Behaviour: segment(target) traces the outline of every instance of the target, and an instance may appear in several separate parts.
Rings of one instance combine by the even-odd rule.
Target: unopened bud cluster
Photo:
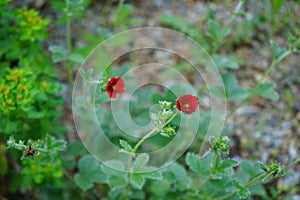
[[[213,151],[217,153],[218,152],[222,152],[228,154],[229,154],[229,149],[228,142],[230,141],[228,137],[226,136],[222,137],[217,137],[219,138],[213,137],[211,139],[211,143]]]
[[[167,101],[159,101],[159,104],[162,110],[157,113],[150,113],[150,117],[155,126],[156,130],[159,131],[162,136],[169,137],[170,135],[174,135],[176,134],[175,127],[168,125],[169,126],[164,126],[164,125],[169,118],[174,114],[174,112],[172,108],[172,103]]]

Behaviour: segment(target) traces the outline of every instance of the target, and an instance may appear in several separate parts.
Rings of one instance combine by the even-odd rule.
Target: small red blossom
[[[186,94],[181,96],[177,99],[176,104],[177,109],[187,114],[191,114],[191,113],[195,112],[199,104],[198,97],[190,95],[191,94]]]
[[[124,89],[125,84],[123,79],[119,77],[114,77],[110,79],[106,86],[106,90],[110,98],[116,98],[117,93],[121,94],[124,93],[125,90]]]

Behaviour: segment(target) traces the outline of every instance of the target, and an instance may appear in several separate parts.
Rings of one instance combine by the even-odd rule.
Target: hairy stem
[[[248,187],[256,183],[260,180],[263,180],[268,177],[272,175],[274,171],[270,171],[272,172],[266,173],[265,172],[261,174],[244,184],[243,187],[244,188]],[[234,195],[238,191],[233,191],[235,192],[232,192],[218,198],[214,198],[214,200],[223,200],[228,198]],[[285,171],[286,170],[300,162],[300,158],[296,160],[284,167]]]
[[[134,155],[138,149],[144,142],[144,141],[155,133],[159,131],[167,125],[178,115],[180,111],[178,110],[177,112],[173,114],[173,116],[168,119],[160,128],[154,128],[150,131],[144,136],[143,137],[134,147],[132,153],[133,154],[130,154],[128,162],[128,174],[127,172],[128,177],[128,181],[129,181],[130,175],[130,167],[131,169],[132,162]]]

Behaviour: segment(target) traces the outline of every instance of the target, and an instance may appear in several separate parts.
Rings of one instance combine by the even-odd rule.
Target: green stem
[[[244,0],[240,0],[238,4],[236,6],[230,18],[226,24],[225,25],[223,30],[225,30],[229,28],[233,22],[235,18],[240,11],[244,3]],[[224,38],[225,37],[221,38],[219,44],[215,47],[212,49],[211,54],[212,55],[214,55],[219,49],[219,48],[223,43]]]
[[[259,180],[262,179],[262,180],[272,175],[273,171],[272,171],[268,173],[263,173],[251,180],[246,183],[241,187],[245,188],[248,187],[254,184]],[[234,195],[237,191],[233,191],[235,192],[232,192],[221,197],[213,199],[216,200],[223,200],[228,198]],[[300,158],[296,160],[284,167],[285,171],[286,170],[300,162]]]
[[[276,65],[283,59],[288,56],[291,52],[291,50],[288,51],[284,53],[281,57],[277,59],[273,59],[272,63],[271,64],[267,70],[266,70],[261,78],[255,85],[253,91],[255,93],[258,87],[262,84],[265,79]],[[230,117],[234,116],[233,115],[239,107],[243,105],[251,99],[253,97],[248,97],[240,102],[240,103],[235,106],[234,107],[226,117],[226,122]]]
[[[17,149],[18,150],[25,151],[28,145],[14,144],[13,148]],[[35,149],[34,150],[45,153],[51,153],[49,150],[37,147],[31,146]]]
[[[244,3],[244,0],[240,0],[238,4],[236,6],[233,12],[233,13],[230,18],[227,24],[226,23],[226,27],[229,27],[232,23],[236,16],[240,11]]]
[[[180,111],[179,110],[168,120],[166,120],[168,121],[164,123],[160,129],[160,130],[170,123],[179,113]]]
[[[137,143],[133,149],[133,153],[135,153],[141,144],[149,137],[153,134],[158,131],[156,128],[154,128],[149,132]]]
[[[268,176],[270,174],[263,173],[259,175],[253,179],[249,181],[242,186],[243,188],[248,187],[255,183],[259,180],[263,178],[264,176]],[[218,198],[214,198],[214,200],[223,200],[228,198],[234,195],[237,191],[233,191],[235,192],[232,192]]]
[[[158,131],[159,131],[164,127],[170,123],[179,113],[180,112],[179,110],[170,118],[159,128],[154,128],[150,131],[144,136],[143,137],[134,147],[132,153],[133,154],[130,154],[128,162],[128,174],[127,172],[128,177],[128,181],[129,181],[130,175],[130,170],[132,163],[132,162],[134,155],[138,149],[147,138],[151,136]]]
[[[124,3],[124,0],[120,0],[117,8],[118,11],[121,9]]]
[[[286,169],[284,170],[288,169],[293,166],[300,162],[300,158],[298,158],[298,159],[294,161],[286,166],[285,167],[284,169]]]
[[[200,186],[201,187],[203,187],[207,182],[211,180],[213,172],[214,172],[216,165],[218,154],[219,153],[214,153],[213,161],[213,165],[211,171],[211,173],[208,177]]]

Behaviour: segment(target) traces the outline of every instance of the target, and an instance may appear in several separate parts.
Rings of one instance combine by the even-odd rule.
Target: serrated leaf
[[[145,180],[144,176],[139,173],[135,173],[131,174],[130,178],[130,182],[133,187],[137,189],[142,189],[143,186],[145,182]]]
[[[86,150],[80,141],[76,141],[72,142],[68,144],[66,152],[65,151],[64,156],[73,157],[81,156],[85,154],[86,154]]]
[[[208,20],[208,29],[207,33],[213,40],[213,42],[215,42],[217,46],[221,44],[223,38],[230,34],[230,30],[228,29],[224,29],[221,25],[216,19],[212,18]]]
[[[163,199],[162,197],[163,197],[168,193],[171,187],[171,183],[168,181],[164,179],[160,181],[155,181],[151,182],[150,189],[153,194],[158,197],[161,197],[161,198],[158,199]]]
[[[260,170],[257,169],[259,169],[257,165],[258,164],[254,162],[249,160],[242,160],[240,166],[241,166],[240,169],[243,173],[247,174],[251,177],[257,176],[260,173],[264,171]]]
[[[187,173],[184,167],[176,163],[173,163],[173,164],[166,168],[165,170],[170,171],[173,175],[175,179],[175,184],[178,189],[182,191],[187,189],[191,187],[191,180],[187,174]]]
[[[275,87],[275,83],[271,82],[273,83],[263,83],[259,85],[255,91],[255,94],[263,97],[269,99],[273,100],[277,100],[279,99],[279,95],[274,91],[273,90]]]
[[[146,199],[145,195],[145,191],[139,190],[134,190],[131,192],[129,192],[129,197],[128,195],[129,199],[143,200]]]
[[[185,161],[187,164],[195,173],[200,174],[201,170],[200,156],[197,154],[191,153],[189,152],[186,156]]]
[[[201,176],[209,176],[210,174],[211,169],[213,164],[213,158],[214,156],[212,152],[210,151],[207,152],[207,153],[202,156],[204,157],[201,157],[201,168],[200,172]]]
[[[111,190],[115,190],[116,189],[125,187],[127,184],[127,180],[125,174],[121,175],[123,176],[110,176],[108,179],[108,185],[110,186]]]
[[[256,184],[249,187],[250,194],[251,193],[253,195],[265,196],[266,194],[266,192],[262,184]]]
[[[56,139],[52,136],[48,134],[47,134],[46,138],[46,142],[47,148],[48,150],[54,152],[58,152],[63,151],[66,147],[66,142],[64,140],[60,139]]]
[[[237,190],[237,195],[238,195],[240,199],[245,199],[251,195],[250,191],[246,188],[241,185],[240,183],[235,180],[233,180],[233,184]]]
[[[230,159],[225,159],[218,167],[218,169],[222,170],[228,168],[232,168],[238,166],[239,164],[236,160]]]
[[[161,172],[157,170],[157,171],[146,172],[140,173],[138,174],[140,174],[144,177],[149,179],[158,180],[162,180],[163,176]]]
[[[269,170],[267,166],[261,162],[258,161],[257,164],[258,162],[259,166],[263,171],[268,172]]]
[[[77,173],[74,178],[76,184],[84,191],[85,191],[93,187],[93,183],[89,180],[80,174]]]
[[[214,55],[213,58],[213,60],[219,69],[223,69],[227,68],[232,69],[237,69],[239,68],[239,64],[236,61],[224,56]]]
[[[140,154],[139,154],[135,160],[133,166],[133,171],[136,172],[137,172],[143,169],[148,162],[149,160],[150,159],[148,154],[144,153]]]
[[[114,160],[112,160],[107,162],[102,165],[101,166],[101,170],[107,174],[109,175],[118,176],[123,176],[124,174],[124,172],[117,170],[118,169],[124,170],[125,168],[124,164],[122,162]],[[116,169],[112,169],[114,168],[108,167],[110,166],[116,166]]]
[[[108,179],[108,176],[103,172],[99,169],[95,169],[97,170],[93,171],[89,177],[90,180],[96,183],[107,183]]]
[[[123,140],[119,140],[120,145],[125,149],[123,150],[126,150],[128,152],[132,152],[133,150],[133,148],[126,142],[128,141]]]
[[[100,164],[99,161],[94,158],[94,157],[90,155],[87,155],[83,157],[79,160],[78,165],[80,173],[82,173],[82,174],[87,176],[88,178],[88,175],[93,173],[93,171],[94,171],[98,168],[100,168]]]

